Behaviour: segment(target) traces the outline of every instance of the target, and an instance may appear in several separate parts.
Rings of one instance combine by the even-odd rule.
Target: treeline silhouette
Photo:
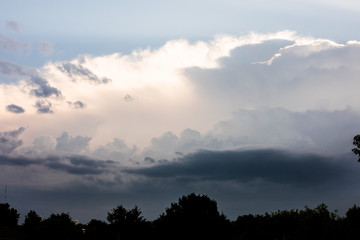
[[[85,240],[154,239],[166,240],[175,239],[228,239],[232,240],[263,239],[360,239],[360,208],[355,205],[349,209],[343,217],[339,216],[337,212],[330,212],[325,204],[321,204],[313,209],[306,207],[302,210],[280,210],[276,212],[259,215],[242,215],[232,222],[223,214],[218,211],[217,202],[205,195],[197,195],[193,193],[183,196],[173,203],[154,221],[148,221],[142,215],[140,208],[136,206],[131,209],[125,209],[121,204],[107,212],[107,222],[101,220],[93,219],[86,224],[79,223],[71,218],[69,213],[52,214],[44,220],[33,210],[26,214],[23,225],[18,225],[19,213],[7,203],[0,204],[0,239],[25,239]]]

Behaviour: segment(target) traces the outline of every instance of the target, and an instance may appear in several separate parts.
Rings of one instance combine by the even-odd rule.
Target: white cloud
[[[16,84],[0,84],[0,112],[4,130],[14,129],[20,126],[28,126],[27,131],[23,134],[24,146],[31,146],[38,136],[50,136],[54,139],[65,131],[74,136],[89,136],[90,141],[86,141],[90,153],[102,158],[114,158],[142,160],[146,157],[160,158],[201,148],[221,149],[239,147],[245,144],[265,144],[253,139],[254,135],[265,140],[270,144],[279,145],[297,141],[312,147],[325,148],[315,137],[304,134],[305,128],[299,129],[286,121],[298,121],[297,116],[303,114],[308,115],[309,111],[323,113],[316,116],[325,121],[326,112],[335,114],[340,111],[351,124],[360,109],[360,104],[357,100],[358,78],[360,70],[357,65],[360,48],[358,41],[340,44],[324,39],[316,39],[300,36],[290,30],[272,34],[252,34],[240,37],[220,36],[211,41],[190,43],[184,40],[174,40],[157,49],[138,50],[128,55],[116,54],[95,57],[85,55],[68,62],[51,62],[40,69],[27,68],[6,62],[0,64],[2,75],[17,77],[21,80]],[[243,123],[245,127],[236,123],[240,119],[230,114],[240,109],[255,111],[247,114],[253,117],[258,114],[275,126],[274,118],[279,120],[282,124],[276,137],[274,132],[258,132],[255,125],[260,124],[256,119]],[[29,93],[29,81],[22,81],[21,78],[26,78],[29,73],[47,81],[42,90],[56,89],[62,96],[46,94],[48,100],[38,99]],[[15,103],[27,110],[21,117],[6,111],[6,106]],[[114,149],[107,144],[114,138],[124,140],[129,147],[122,149]],[[286,120],[282,121],[278,110],[263,111],[264,107],[268,109],[283,109]],[[308,117],[308,126],[313,126],[319,119]],[[40,111],[54,114],[37,114],[36,107]],[[245,129],[241,133],[236,129]]]

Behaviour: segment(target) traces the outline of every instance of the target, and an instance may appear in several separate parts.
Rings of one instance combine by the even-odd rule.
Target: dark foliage
[[[360,239],[360,207],[355,205],[347,211],[344,217],[338,216],[337,212],[330,212],[325,204],[321,204],[313,209],[306,207],[302,210],[280,210],[276,212],[259,215],[241,215],[234,221],[229,221],[224,214],[219,213],[216,202],[205,195],[192,194],[182,196],[176,203],[172,203],[159,218],[152,222],[147,221],[141,214],[141,210],[136,206],[132,209],[125,209],[121,204],[109,211],[107,217],[108,222],[92,219],[88,224],[84,225],[74,222],[68,213],[52,214],[44,220],[33,210],[29,211],[22,226],[17,225],[19,215],[16,209],[10,208],[9,204],[0,204],[1,223],[0,228],[0,239],[21,239],[92,240],[99,239],[103,240],[134,239],[176,239],[209,239],[238,240],[271,239],[291,239],[295,240],[306,239],[346,239]]]
[[[17,210],[13,208],[10,208],[10,205],[7,203],[0,203],[0,226],[13,227],[17,227],[18,221],[20,214],[18,214]]]
[[[178,203],[171,203],[171,207],[167,208],[165,213],[160,215],[160,217],[154,222],[158,234],[161,239],[170,239],[168,238],[177,239],[226,239],[230,234],[231,225],[229,220],[222,214],[218,212],[216,201],[212,200],[207,196],[196,195],[193,193],[179,198]]]
[[[132,209],[126,210],[122,205],[118,205],[117,207],[108,212],[107,219],[110,223],[111,239],[142,239],[146,236],[151,235],[151,225],[141,214],[141,210],[136,206]]]

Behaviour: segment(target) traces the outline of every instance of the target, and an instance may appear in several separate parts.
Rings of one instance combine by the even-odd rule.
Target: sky
[[[137,205],[148,220],[154,220],[182,195],[191,193],[204,194],[217,201],[219,210],[232,220],[243,214],[259,214],[285,209],[300,209],[324,203],[341,214],[360,201],[360,166],[351,150],[353,137],[360,132],[360,103],[358,95],[360,70],[360,33],[356,28],[360,22],[360,2],[352,0],[336,1],[323,0],[251,1],[220,0],[90,1],[0,0],[0,79],[0,185],[3,190],[7,185],[7,201],[21,213],[21,220],[32,209],[45,218],[52,213],[69,212],[73,218],[85,224],[93,218],[105,220],[108,211],[120,204],[129,209]],[[3,191],[1,202],[6,200]]]

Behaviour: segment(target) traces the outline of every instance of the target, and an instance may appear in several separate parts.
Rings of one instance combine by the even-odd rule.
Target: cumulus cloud
[[[43,152],[47,152],[53,150],[55,147],[55,141],[52,137],[48,136],[39,136],[41,137],[37,137],[33,142],[33,147],[37,150]]]
[[[356,100],[359,70],[356,63],[358,59],[359,43],[355,42],[340,44],[327,40],[300,36],[293,32],[286,31],[272,34],[253,34],[239,37],[219,36],[212,40],[190,43],[184,40],[172,40],[157,49],[137,50],[128,55],[116,54],[96,57],[85,55],[71,61],[49,63],[41,69],[33,69],[2,61],[0,65],[0,71],[3,75],[19,77],[29,76],[28,81],[34,84],[29,91],[35,97],[58,97],[51,101],[56,107],[56,119],[41,119],[47,128],[41,128],[37,124],[39,115],[31,119],[32,125],[36,125],[40,135],[55,135],[51,130],[53,125],[65,129],[71,125],[69,132],[77,130],[84,136],[92,136],[90,151],[99,157],[115,159],[115,154],[120,159],[126,159],[134,148],[129,146],[125,151],[106,145],[113,138],[121,139],[131,146],[135,145],[142,161],[147,157],[155,159],[170,159],[179,153],[184,154],[200,149],[231,149],[240,147],[263,146],[281,146],[312,151],[345,152],[349,147],[345,139],[351,139],[356,130],[356,119],[360,110],[360,104]],[[38,101],[37,106],[40,112],[52,112],[52,103]],[[4,102],[10,103],[15,102],[26,108],[29,107],[5,94]],[[91,82],[104,83],[103,78],[113,79],[105,84],[87,84]],[[137,104],[125,104],[136,96]],[[80,101],[61,101],[60,96]],[[15,115],[4,112],[8,121]],[[75,113],[68,107],[76,109],[84,109]],[[30,85],[22,86],[21,90],[27,90]],[[326,127],[331,127],[335,131],[326,131]],[[90,119],[84,124],[83,118]],[[32,142],[37,136],[27,142]]]
[[[109,83],[111,80],[105,77],[101,78],[96,75],[91,71],[80,64],[75,64],[67,62],[63,63],[58,66],[58,69],[64,73],[70,78],[74,81],[78,80],[79,79],[83,79],[93,83],[104,84]]]
[[[18,140],[18,136],[22,133],[23,133],[25,129],[24,127],[20,127],[19,129],[11,131],[1,132],[0,133],[0,153],[5,154],[9,154],[13,152],[16,148],[20,147],[23,143],[23,141],[22,140]]]
[[[51,114],[54,113],[52,109],[51,110],[52,104],[47,100],[38,100],[35,105],[36,109],[37,107],[37,112],[40,113],[47,113]]]
[[[81,101],[78,101],[72,102],[69,101],[67,102],[71,108],[76,109],[82,109],[86,107],[86,104]]]
[[[31,86],[30,93],[37,97],[49,97],[53,95],[57,96],[57,97],[61,96],[60,90],[54,87],[50,86],[49,82],[45,78],[41,77],[36,69],[24,66],[19,65],[11,62],[0,60],[0,75],[4,76],[9,77],[25,78],[29,86]]]
[[[18,114],[23,113],[26,111],[21,107],[14,104],[11,104],[6,106],[7,111]]]
[[[311,109],[337,110],[352,106],[359,110],[359,105],[355,98],[356,94],[353,87],[360,84],[356,77],[360,70],[354,65],[358,60],[360,46],[359,42],[350,42],[344,45],[325,40],[315,40],[283,45],[280,49],[273,42],[251,46],[242,46],[233,50],[230,57],[221,60],[222,68],[214,69],[205,69],[197,68],[187,69],[185,73],[195,85],[199,93],[215,106],[229,106],[234,107],[234,102],[238,107],[253,108],[261,106],[282,107],[298,111],[305,111]],[[264,56],[263,50],[260,56],[257,51],[265,49],[272,50],[271,54]]]
[[[68,152],[75,152],[73,153],[85,151],[88,147],[89,143],[90,142],[92,138],[91,137],[83,136],[78,136],[74,137],[70,136],[68,132],[63,132],[61,136],[57,138],[56,139],[57,144],[56,145],[56,150]]]
[[[135,145],[131,148],[127,146],[124,140],[118,138],[114,138],[112,142],[110,142],[105,145],[100,146],[93,152],[94,156],[104,159],[109,159],[117,161],[127,162],[134,156],[139,153],[137,148]]]

